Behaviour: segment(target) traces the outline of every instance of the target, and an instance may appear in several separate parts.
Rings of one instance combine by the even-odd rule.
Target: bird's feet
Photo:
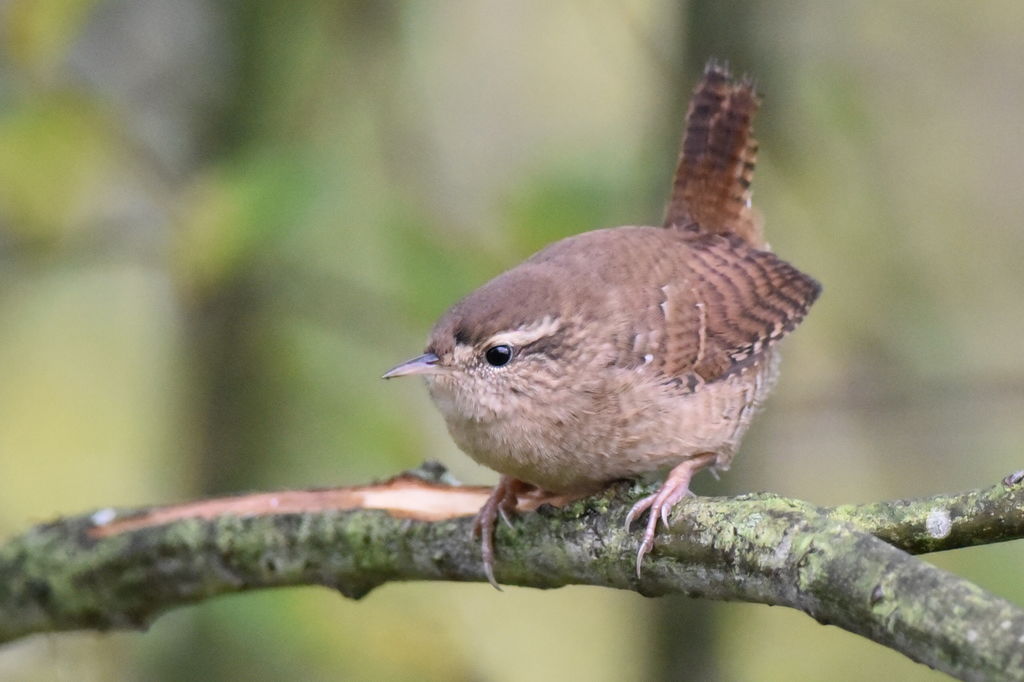
[[[494,576],[494,535],[496,522],[499,514],[506,525],[512,526],[508,515],[516,509],[519,493],[528,491],[532,486],[510,476],[502,476],[489,497],[477,514],[473,524],[473,536],[480,539],[485,575],[492,586],[496,589],[501,590]]]
[[[501,517],[505,524],[511,527],[510,514],[518,509],[522,511],[532,511],[545,504],[560,507],[588,494],[584,492],[568,493],[552,493],[536,486],[510,476],[502,476],[489,497],[474,519],[473,528],[474,537],[480,540],[485,574],[491,585],[500,591],[501,589],[494,576],[495,555],[494,550],[494,535],[497,518]]]
[[[713,464],[717,457],[714,453],[705,453],[686,460],[672,469],[657,492],[638,501],[630,510],[626,518],[627,532],[635,520],[642,516],[644,512],[649,510],[649,515],[641,543],[637,554],[636,565],[637,578],[641,577],[641,569],[644,556],[652,550],[659,518],[667,529],[668,526],[668,516],[672,508],[682,499],[690,494],[689,484],[693,476],[700,470]]]

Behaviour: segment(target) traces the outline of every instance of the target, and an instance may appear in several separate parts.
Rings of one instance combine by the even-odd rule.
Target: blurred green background
[[[913,496],[990,485],[1022,464],[1024,359],[1014,346],[1024,335],[1024,123],[1024,4],[1013,0],[821,3],[637,0],[617,2],[366,2],[147,0],[8,0],[0,5],[3,48],[0,75],[0,536],[62,514],[108,506],[172,502],[228,491],[363,483],[437,457],[468,483],[495,480],[451,444],[421,385],[378,381],[383,369],[420,351],[432,321],[455,299],[553,239],[597,227],[660,221],[689,91],[709,55],[754,75],[766,98],[758,124],[762,153],[754,191],[775,250],[825,283],[825,294],[786,348],[782,382],[723,481],[699,477],[695,489],[708,495],[767,489],[824,504]],[[417,680],[628,679],[787,680],[941,679],[893,652],[784,608],[643,597],[592,588],[496,591],[485,585],[387,585],[357,604],[316,588],[248,594],[171,612],[145,634],[39,636],[0,649],[2,680]],[[928,557],[1017,603],[1024,603],[1024,542]]]

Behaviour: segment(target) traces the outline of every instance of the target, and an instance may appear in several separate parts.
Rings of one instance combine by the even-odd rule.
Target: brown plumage
[[[733,82],[724,68],[711,63],[694,95],[664,227],[623,227],[587,232],[556,242],[457,302],[436,324],[424,355],[398,366],[387,377],[422,373],[456,443],[473,458],[503,474],[502,481],[478,516],[487,576],[494,584],[492,535],[496,515],[511,508],[517,494],[530,487],[558,495],[586,494],[614,480],[671,468],[660,491],[635,505],[629,520],[651,510],[636,565],[652,547],[657,524],[688,491],[689,478],[702,467],[728,468],[741,438],[776,377],[776,343],[798,325],[819,293],[819,284],[763,248],[760,225],[750,205],[750,183],[757,149],[750,125],[759,101],[749,81]]]
[[[761,101],[749,78],[737,83],[731,80],[727,70],[711,60],[706,67],[704,77],[694,91],[687,114],[685,132],[670,199],[663,224],[668,227],[698,223],[703,231],[737,235],[749,245],[760,248],[764,246],[761,222],[751,207],[751,187],[758,149],[751,123]]]

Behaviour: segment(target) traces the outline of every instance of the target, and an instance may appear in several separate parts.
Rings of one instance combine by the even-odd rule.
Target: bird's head
[[[560,389],[569,379],[564,364],[568,348],[566,341],[571,329],[561,308],[558,288],[542,273],[525,264],[509,271],[489,282],[457,303],[442,316],[433,329],[424,354],[396,366],[385,374],[384,379],[418,374],[425,377],[433,399],[446,417],[486,422],[513,416],[525,409],[557,398]]]

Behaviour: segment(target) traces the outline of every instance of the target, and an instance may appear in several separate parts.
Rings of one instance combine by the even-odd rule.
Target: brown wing
[[[757,247],[763,246],[760,221],[752,207],[750,187],[757,157],[757,143],[753,135],[752,122],[759,105],[759,97],[750,81],[733,82],[726,67],[710,61],[701,80],[696,87],[688,110],[684,137],[664,222],[665,227],[684,226],[694,222],[704,231],[721,234],[735,234],[748,244]]]
[[[820,292],[819,284],[770,252],[753,249],[738,239],[712,235],[699,235],[691,241],[684,263],[679,264],[679,255],[665,256],[666,275],[671,261],[675,261],[674,276],[652,296],[658,300],[656,307],[650,306],[634,341],[634,364],[646,365],[668,379],[692,389],[699,383],[714,381],[742,368],[798,325]]]

